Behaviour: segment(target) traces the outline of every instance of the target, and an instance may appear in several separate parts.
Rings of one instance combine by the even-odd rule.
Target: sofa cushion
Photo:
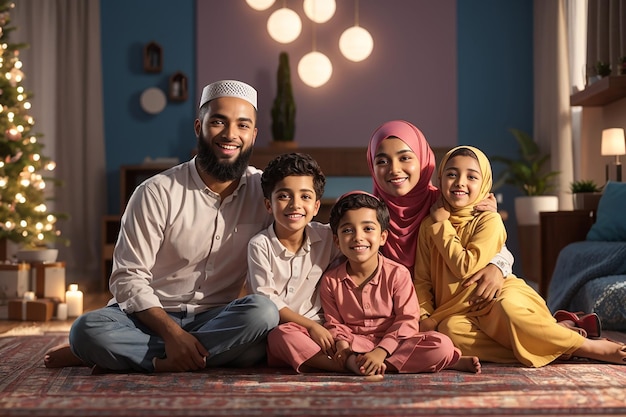
[[[626,331],[626,305],[623,300],[626,300],[626,275],[613,275],[595,279],[588,282],[583,286],[573,298],[570,307],[571,311],[595,312],[600,317],[603,330]]]
[[[599,203],[596,221],[588,232],[586,239],[589,241],[626,241],[626,217],[623,212],[626,207],[626,183],[610,182],[605,186],[604,191]]]

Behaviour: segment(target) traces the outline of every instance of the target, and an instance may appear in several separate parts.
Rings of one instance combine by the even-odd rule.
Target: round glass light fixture
[[[373,39],[369,32],[360,26],[354,26],[344,31],[339,40],[339,47],[342,54],[348,59],[355,62],[359,62],[367,58],[371,53],[373,49]]]
[[[276,0],[246,0],[246,3],[252,8],[256,10],[262,11],[267,9],[273,5],[275,1]]]
[[[316,51],[314,51],[307,54],[299,61],[298,68],[298,73],[302,81],[307,85],[311,87],[316,88],[326,83],[330,78],[332,74],[332,64],[328,57],[321,53]]]
[[[323,23],[327,21],[332,18],[335,12],[336,8],[336,4],[335,0],[304,0],[303,6],[306,16],[311,20],[316,23]]]
[[[300,34],[302,27],[302,23],[300,18],[296,12],[290,9],[284,7],[277,10],[270,15],[267,24],[267,29],[271,37],[276,41],[280,43],[289,43],[295,40]]]

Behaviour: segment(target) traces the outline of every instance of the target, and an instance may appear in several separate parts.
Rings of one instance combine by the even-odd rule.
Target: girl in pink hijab
[[[431,206],[438,199],[439,191],[431,182],[436,163],[434,155],[422,132],[408,121],[394,120],[385,123],[375,130],[368,145],[367,158],[370,171],[374,181],[373,194],[384,200],[388,207],[391,218],[387,243],[381,248],[384,255],[403,264],[412,272],[414,271],[418,233],[421,222],[429,214]],[[493,259],[491,264],[477,273],[466,285],[479,282],[471,302],[479,302],[492,299],[502,286],[502,278],[512,272],[513,257],[504,245],[502,251]],[[496,211],[495,198],[491,195],[474,207],[479,211]]]

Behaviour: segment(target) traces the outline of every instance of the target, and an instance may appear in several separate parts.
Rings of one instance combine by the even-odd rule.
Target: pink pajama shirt
[[[436,331],[419,332],[419,305],[409,270],[400,264],[379,254],[379,266],[376,275],[361,287],[356,286],[346,270],[347,262],[327,271],[322,278],[320,289],[320,295],[325,318],[325,323],[335,340],[346,340],[354,352],[365,353],[379,347],[390,353],[386,361],[402,373],[438,372],[455,364],[461,356],[460,350],[455,348],[449,337]]]

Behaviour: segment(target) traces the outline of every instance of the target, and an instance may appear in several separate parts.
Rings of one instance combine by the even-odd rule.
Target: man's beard
[[[253,149],[251,145],[248,149],[243,149],[238,157],[232,162],[221,162],[217,157],[211,147],[205,142],[203,132],[201,132],[198,141],[198,153],[196,159],[200,170],[208,174],[221,182],[232,181],[239,179],[249,165],[249,162]]]

